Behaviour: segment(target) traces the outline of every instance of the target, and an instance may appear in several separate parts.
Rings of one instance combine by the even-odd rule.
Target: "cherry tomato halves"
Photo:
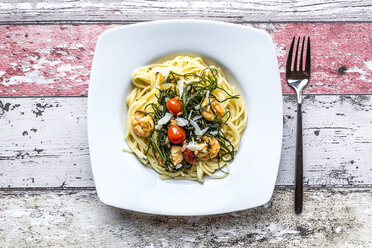
[[[177,115],[181,113],[182,111],[182,105],[181,101],[179,97],[176,97],[169,100],[168,101],[166,105],[166,106],[170,113],[174,114],[172,115]]]
[[[181,127],[176,125],[170,125],[168,129],[168,137],[171,142],[175,144],[181,144],[186,138],[186,133],[184,129],[184,128]]]
[[[196,157],[195,153],[187,148],[183,151],[183,156],[187,162],[192,163],[190,164],[194,164],[196,161]]]

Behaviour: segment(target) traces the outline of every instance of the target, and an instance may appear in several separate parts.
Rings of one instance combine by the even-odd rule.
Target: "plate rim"
[[[274,44],[271,36],[266,32],[262,30],[247,26],[217,21],[207,20],[183,19],[175,19],[173,20],[160,20],[134,24],[117,27],[112,28],[101,33],[97,41],[95,52],[104,37],[113,32],[135,28],[139,26],[144,26],[161,24],[190,23],[203,23],[237,28],[253,30],[262,34],[268,37],[274,48]],[[179,214],[166,211],[162,212],[156,211],[150,211],[128,207],[124,207],[109,201],[96,184],[96,191],[99,198],[104,204],[119,208],[142,213],[176,216],[194,216],[203,215],[220,214],[253,208],[265,204],[271,199],[275,186],[275,182],[272,188],[271,193],[264,203],[249,207],[242,207],[225,211],[210,211],[188,214],[190,213]],[[91,102],[93,101],[90,93],[96,83],[91,83],[95,81],[92,77],[94,67],[97,59],[95,54],[93,59],[91,72],[90,75],[90,81],[88,95],[87,121],[88,131],[88,139],[89,149],[91,152],[92,137],[90,125],[92,117],[92,113]],[[279,153],[279,158],[276,160],[277,162],[275,173],[277,178],[279,167],[282,147],[283,127],[283,120],[281,117],[280,128],[280,132],[279,136],[282,138],[278,141],[280,146]],[[279,73],[277,56],[274,49],[275,61],[276,59],[277,76],[280,90],[281,108],[280,116],[283,116],[283,99],[281,82]],[[97,176],[92,162],[93,160],[93,155],[90,151],[90,158],[92,171],[95,183]],[[139,160],[138,163],[144,166]]]

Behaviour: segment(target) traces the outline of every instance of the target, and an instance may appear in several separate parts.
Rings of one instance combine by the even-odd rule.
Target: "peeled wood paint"
[[[372,191],[368,187],[358,189],[322,189],[306,190],[304,196],[305,207],[302,215],[295,215],[293,209],[293,190],[275,190],[271,201],[263,206],[248,210],[219,215],[192,217],[174,217],[144,214],[112,208],[99,202],[95,191],[82,190],[78,191],[65,190],[61,191],[0,191],[0,247],[7,247],[52,246],[85,247],[242,247],[255,246],[259,247],[372,247],[371,235],[372,225]]]
[[[0,126],[5,127],[6,131],[0,132],[0,187],[27,187],[40,186],[44,187],[87,186],[94,186],[93,178],[91,174],[87,136],[86,112],[87,98],[36,98],[0,99]],[[22,176],[16,176],[19,172]]]
[[[0,187],[94,187],[93,179],[90,168],[89,152],[87,139],[86,120],[87,97],[69,97],[57,98],[0,98],[0,125],[3,130],[0,134]],[[372,131],[371,127],[372,99],[371,95],[307,95],[303,101],[304,181],[306,187],[321,186],[330,186],[355,187],[359,185],[372,185]],[[284,126],[282,154],[276,185],[294,185],[294,166],[296,115],[296,99],[294,95],[284,96]],[[148,171],[156,177],[156,172]],[[230,173],[234,173],[233,165]]]
[[[97,38],[103,31],[121,25],[58,25],[38,26],[31,25],[27,26],[0,26],[0,96],[73,95],[88,95],[88,89],[90,70]],[[312,76],[309,86],[305,88],[305,93],[372,93],[372,87],[372,43],[371,39],[372,31],[372,23],[285,23],[281,24],[249,24],[251,26],[265,30],[272,36],[275,43],[284,94],[294,92],[285,82],[285,62],[288,48],[293,36],[303,35],[311,36],[312,52]]]

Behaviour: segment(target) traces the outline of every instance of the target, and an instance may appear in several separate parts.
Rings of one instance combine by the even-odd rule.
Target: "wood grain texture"
[[[88,98],[47,98],[43,99],[19,98],[17,99],[0,99],[0,127],[7,127],[5,131],[0,134],[1,145],[0,158],[0,187],[25,187],[40,186],[45,187],[84,186],[94,186],[93,180],[90,168],[89,153],[87,137],[86,107]],[[17,174],[23,174],[20,178]]]
[[[204,1],[175,0],[171,1],[140,0],[124,1],[116,0],[108,1],[90,0],[86,1],[80,0],[76,1],[64,0],[45,0],[41,1],[33,0],[1,0],[0,5],[0,24],[27,23],[129,23],[164,19],[183,18],[218,20],[237,23],[256,22],[292,22],[319,21],[324,22],[371,21],[372,12],[371,1],[358,0],[350,1],[345,0],[331,1],[312,0],[308,1],[282,0],[272,0],[264,1],[256,0],[214,1],[210,0]]]
[[[38,191],[34,192],[0,191],[0,247],[151,247],[276,247],[372,247],[372,241],[372,189],[342,189],[330,190],[318,189],[305,192],[305,209],[300,216],[295,215],[293,209],[293,190],[276,190],[270,203],[262,207],[228,214],[197,217],[172,217],[143,214],[112,208],[102,204],[97,197],[95,191]]]
[[[52,98],[2,98],[0,104],[0,125],[3,129],[0,133],[0,187],[94,187],[90,166],[86,127],[86,97],[70,97]],[[303,109],[304,161],[304,182],[306,187],[321,186],[333,186],[350,187],[372,185],[372,95],[309,95],[304,98]],[[284,128],[282,154],[277,185],[294,185],[294,168],[296,113],[296,100],[294,95],[284,96]]]
[[[88,95],[88,90],[90,70],[97,38],[102,31],[118,26],[116,25],[80,25],[76,26],[64,25],[52,25],[50,26],[0,26],[0,96],[27,96],[74,95]],[[294,93],[285,81],[285,69],[287,50],[293,37],[297,35],[310,35],[312,44],[312,76],[309,86],[305,88],[305,93],[372,93],[372,23],[338,23],[326,24],[304,23],[290,24],[253,24],[253,26],[267,31],[273,38],[275,44],[282,81],[283,93]]]

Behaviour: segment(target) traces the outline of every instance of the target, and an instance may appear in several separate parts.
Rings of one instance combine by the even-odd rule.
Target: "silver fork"
[[[303,56],[305,41],[305,37],[303,37],[301,52],[299,62],[299,68],[297,68],[298,54],[300,39],[298,36],[298,40],[295,54],[293,54],[293,49],[295,44],[296,37],[294,37],[292,41],[288,55],[286,69],[286,75],[287,81],[290,86],[294,88],[297,94],[297,124],[296,147],[296,165],[295,198],[295,213],[299,215],[302,211],[303,201],[303,157],[302,122],[302,89],[308,84],[310,76],[310,38],[309,36],[307,42],[306,55],[306,59],[304,68],[303,66]],[[292,61],[292,56],[295,56],[293,65]]]

